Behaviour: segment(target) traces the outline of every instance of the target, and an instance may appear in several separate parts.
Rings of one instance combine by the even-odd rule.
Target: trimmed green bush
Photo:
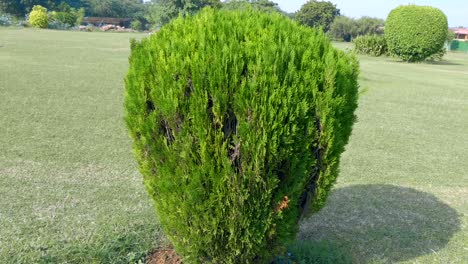
[[[357,53],[364,54],[377,57],[379,56],[386,55],[388,47],[384,36],[374,35],[368,35],[364,36],[360,36],[356,38],[353,40],[354,48],[354,49]]]
[[[134,151],[148,191],[154,201],[161,224],[179,254],[185,257],[188,263],[260,263],[269,261],[284,248],[284,243],[295,238],[300,218],[322,208],[338,174],[340,155],[348,141],[355,118],[354,112],[357,106],[359,65],[355,57],[333,47],[325,35],[317,30],[300,26],[280,14],[266,14],[255,10],[233,11],[205,9],[196,16],[176,19],[148,38],[131,43],[130,69],[126,78],[126,93],[125,97],[126,123],[134,143]]]
[[[400,6],[391,11],[386,21],[385,34],[390,52],[405,61],[412,62],[422,61],[434,54],[440,51],[444,44],[447,36],[448,26],[447,18],[443,12],[436,8],[428,6],[407,5],[405,6]]]
[[[47,28],[48,26],[48,17],[47,10],[46,8],[39,5],[35,5],[29,15],[29,22],[31,26],[36,27],[43,28]]]

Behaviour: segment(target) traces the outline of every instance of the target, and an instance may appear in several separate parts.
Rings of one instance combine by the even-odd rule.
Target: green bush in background
[[[400,6],[391,11],[386,21],[385,33],[390,53],[399,57],[405,61],[412,62],[422,61],[441,50],[447,38],[448,25],[447,18],[443,12],[436,8],[428,6],[407,5],[405,6]]]
[[[53,11],[49,13],[49,20],[52,22],[64,24],[70,27],[81,24],[84,18],[85,13],[85,9],[83,8],[76,9],[71,7],[71,6],[64,2],[63,2],[57,7],[57,11]]]
[[[131,27],[133,30],[140,31],[143,29],[143,25],[142,25],[141,21],[137,20],[133,20],[131,23]]]
[[[330,27],[328,34],[333,40],[351,42],[355,38],[359,36],[368,35],[383,35],[384,31],[383,30],[385,24],[384,20],[378,18],[366,17],[362,17],[358,19],[351,18],[346,16],[337,16],[334,20]]]
[[[348,141],[355,118],[354,112],[357,106],[359,65],[356,58],[332,47],[327,37],[318,30],[303,27],[279,14],[266,14],[255,10],[233,11],[206,9],[194,17],[178,18],[150,37],[131,44],[130,68],[126,80],[126,123],[134,143],[134,150],[146,187],[154,201],[162,226],[176,249],[188,263],[257,263],[268,262],[284,249],[284,243],[295,238],[300,218],[322,208],[338,174],[340,155]]]
[[[31,26],[41,28],[47,28],[48,26],[48,18],[47,9],[39,5],[35,5],[29,15],[29,22]]]
[[[386,55],[388,49],[386,40],[384,36],[376,35],[367,35],[365,36],[360,36],[356,38],[353,40],[354,48],[354,49],[357,53],[364,54],[377,57],[379,56]]]

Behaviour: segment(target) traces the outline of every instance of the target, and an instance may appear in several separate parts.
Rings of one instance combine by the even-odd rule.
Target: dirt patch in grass
[[[151,255],[149,259],[148,264],[181,264],[183,263],[181,259],[174,250],[173,248],[161,248],[163,249],[158,249],[154,251]]]

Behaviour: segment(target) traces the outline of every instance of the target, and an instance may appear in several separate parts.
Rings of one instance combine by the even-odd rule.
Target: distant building
[[[466,28],[454,28],[450,29],[455,33],[455,38],[450,44],[450,50],[453,51],[467,52],[468,54],[468,29]]]
[[[455,40],[464,41],[468,41],[468,29],[462,28],[456,28],[458,29],[453,29],[453,30],[455,34]]]

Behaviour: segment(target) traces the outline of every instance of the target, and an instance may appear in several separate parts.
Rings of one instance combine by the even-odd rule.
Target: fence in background
[[[468,54],[468,41],[461,41],[455,40],[451,42],[450,46],[450,50],[453,51],[458,51],[467,52]]]

